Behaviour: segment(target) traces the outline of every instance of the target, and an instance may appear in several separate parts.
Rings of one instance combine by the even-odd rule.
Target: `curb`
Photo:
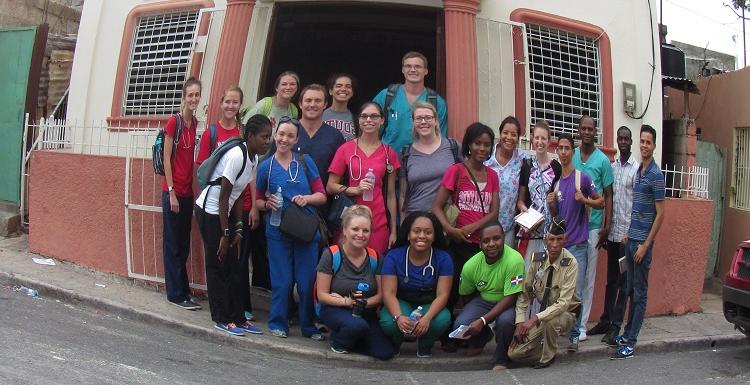
[[[240,348],[287,354],[307,359],[332,360],[353,367],[376,369],[420,371],[462,371],[491,369],[490,360],[473,357],[456,356],[448,358],[436,357],[429,360],[409,357],[398,357],[389,361],[380,361],[366,356],[355,354],[335,354],[326,349],[315,349],[274,338],[238,338],[219,333],[212,328],[185,323],[164,315],[138,309],[105,299],[86,295],[17,274],[0,272],[0,283],[10,285],[23,285],[33,287],[46,297],[94,308],[125,318],[146,323],[154,323],[172,328],[191,336]],[[739,334],[667,339],[660,341],[647,341],[638,345],[638,353],[654,353],[721,348],[737,346],[747,343],[745,335]],[[558,362],[574,362],[586,360],[607,358],[612,349],[604,345],[582,347],[576,354],[568,354],[561,350],[558,354]]]

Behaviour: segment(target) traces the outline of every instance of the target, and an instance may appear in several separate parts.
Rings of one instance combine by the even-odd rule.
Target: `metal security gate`
[[[706,278],[710,278],[714,276],[718,273],[718,257],[724,209],[724,201],[726,196],[725,185],[725,164],[727,157],[726,149],[720,147],[713,143],[707,142],[697,141],[696,162],[698,166],[707,167],[711,171],[708,183],[709,191],[709,199],[714,200],[714,211],[711,242],[709,246],[709,250],[706,273]]]
[[[152,167],[151,148],[156,136],[156,131],[150,128],[140,131],[129,131],[125,170],[125,186],[124,209],[127,264],[129,277],[152,282],[164,283],[162,223],[162,188],[163,177],[155,174]],[[187,261],[188,276],[191,288],[206,290],[205,281],[205,269],[197,226],[193,220],[191,240],[191,251]]]

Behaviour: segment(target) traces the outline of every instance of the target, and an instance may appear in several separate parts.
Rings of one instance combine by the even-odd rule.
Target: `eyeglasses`
[[[359,117],[359,119],[365,121],[369,119],[374,121],[375,120],[379,120],[382,116],[379,114],[360,114]]]
[[[405,65],[407,64],[403,65],[403,68],[409,70],[420,70],[424,68],[424,66],[420,65]]]
[[[416,122],[425,122],[429,123],[433,121],[435,118],[434,116],[426,115],[424,116],[416,116],[412,119]]]

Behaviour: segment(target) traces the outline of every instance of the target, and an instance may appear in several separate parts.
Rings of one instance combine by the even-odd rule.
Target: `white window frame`
[[[733,162],[734,164],[732,176],[732,192],[730,202],[731,207],[738,209],[750,211],[750,127],[736,127],[734,133]]]
[[[158,116],[169,115],[179,110],[181,101],[181,88],[189,73],[194,37],[199,22],[199,10],[193,10],[142,16],[138,18],[133,34],[122,98],[122,112],[124,116]]]
[[[578,121],[581,115],[593,116],[599,127],[596,138],[597,143],[603,143],[603,130],[600,123],[603,116],[602,106],[601,64],[598,40],[581,34],[537,24],[526,23],[526,36],[528,48],[528,72],[530,111],[530,128],[537,120],[546,119],[551,127],[553,138],[557,138],[561,133],[570,133],[578,141]]]

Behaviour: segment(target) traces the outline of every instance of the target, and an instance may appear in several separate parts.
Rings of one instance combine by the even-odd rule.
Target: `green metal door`
[[[0,29],[0,50],[3,54],[0,64],[0,119],[0,200],[20,203],[20,165],[22,154],[22,140],[27,89],[32,56],[36,33],[36,26],[26,28]]]
[[[725,195],[725,172],[726,150],[712,143],[708,142],[698,141],[697,146],[696,160],[697,166],[706,167],[709,169],[709,199],[714,200],[714,213],[711,242],[709,246],[709,252],[705,277],[710,278],[714,276],[716,272],[722,221]]]

